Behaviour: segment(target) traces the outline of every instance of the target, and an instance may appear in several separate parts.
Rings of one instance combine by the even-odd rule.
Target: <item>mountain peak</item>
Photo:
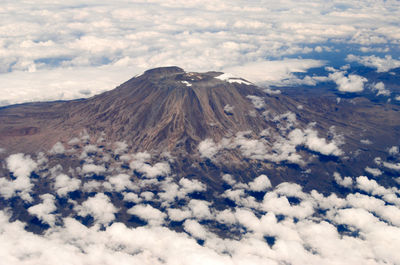
[[[50,147],[58,141],[68,141],[81,131],[86,130],[96,135],[102,132],[112,141],[126,141],[135,151],[148,150],[163,150],[193,153],[197,148],[199,142],[207,138],[211,138],[217,141],[228,134],[233,134],[243,130],[260,131],[267,126],[261,114],[256,114],[256,109],[249,96],[266,96],[261,90],[254,86],[238,82],[234,83],[217,78],[224,73],[216,72],[197,73],[193,72],[186,72],[181,68],[174,66],[149,69],[143,75],[131,79],[115,89],[85,100],[54,103],[48,102],[33,106],[28,105],[23,108],[11,107],[1,113],[0,138],[0,145],[9,149],[31,151]],[[12,120],[15,115],[27,116],[26,113],[30,113],[29,117],[19,119],[17,124]],[[2,129],[8,132],[1,136]],[[31,133],[22,133],[26,131]]]
[[[151,69],[148,70],[143,73],[146,75],[164,75],[180,73],[186,72],[181,68],[176,66],[168,66],[166,67],[159,67]]]

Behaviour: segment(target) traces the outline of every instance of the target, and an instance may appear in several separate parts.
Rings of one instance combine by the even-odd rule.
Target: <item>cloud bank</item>
[[[400,34],[398,13],[399,7],[397,1],[364,1],[344,4],[340,1],[321,2],[312,0],[300,3],[292,0],[281,2],[260,1],[256,2],[240,1],[221,1],[217,3],[194,1],[187,2],[181,1],[100,1],[81,2],[76,0],[36,2],[4,0],[0,12],[0,33],[2,37],[0,44],[0,80],[2,84],[0,100],[1,105],[41,100],[70,99],[90,96],[112,88],[148,68],[171,65],[178,65],[189,71],[232,70],[254,82],[278,83],[309,83],[313,80],[298,80],[291,74],[297,71],[301,72],[320,63],[298,58],[314,54],[332,53],[341,56],[335,45],[357,45],[363,52],[374,51],[377,45],[390,57],[366,57],[359,60],[376,67],[380,71],[386,70],[398,64],[397,59],[391,59],[392,47],[397,47]],[[298,59],[285,59],[294,56]],[[390,61],[389,67],[385,61]]]

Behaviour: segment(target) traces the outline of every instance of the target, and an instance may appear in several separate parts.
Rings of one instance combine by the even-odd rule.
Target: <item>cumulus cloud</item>
[[[338,91],[354,93],[355,92],[360,92],[364,90],[364,83],[368,81],[367,79],[363,77],[358,75],[352,74],[346,75],[348,74],[344,71],[336,71],[334,72],[329,74],[329,78],[336,83]]]
[[[89,164],[84,164],[82,168],[82,173],[86,174],[91,173],[98,174],[102,173],[106,171],[106,169],[105,167],[101,165]]]
[[[119,175],[111,176],[108,180],[108,182],[103,184],[105,187],[117,192],[120,192],[126,189],[135,189],[137,188],[135,184],[132,181],[130,176],[126,174],[117,174]]]
[[[154,225],[159,225],[163,223],[165,218],[166,218],[166,214],[155,208],[150,205],[146,204],[146,205],[139,204],[134,206],[127,211],[128,214],[135,215],[141,219],[147,221],[149,224]]]
[[[79,189],[81,184],[81,180],[76,178],[70,177],[65,174],[61,174],[55,177],[55,179],[54,188],[57,194],[62,197],[67,195],[70,192],[72,192]]]
[[[328,155],[339,156],[343,154],[343,152],[338,146],[336,142],[332,141],[329,143],[323,138],[318,137],[318,135],[317,131],[313,130],[309,128],[305,130],[305,137],[304,141],[306,146],[312,150],[320,153],[324,155]]]
[[[12,197],[15,195],[19,195],[23,200],[28,201],[32,201],[32,197],[29,194],[34,184],[31,182],[30,175],[38,166],[36,162],[28,155],[25,155],[21,153],[13,154],[6,158],[7,169],[14,174],[15,179],[11,180],[4,178],[0,178],[0,194],[7,199]]]
[[[193,199],[189,201],[188,206],[191,211],[192,211],[193,216],[200,220],[205,219],[211,219],[212,217],[212,215],[209,206],[210,206],[210,202],[209,202],[202,200]]]
[[[183,225],[185,231],[192,235],[193,237],[204,240],[207,236],[207,230],[200,224],[195,220],[186,220]]]
[[[164,176],[168,175],[171,171],[169,163],[165,161],[161,162],[158,162],[153,165],[152,166],[149,162],[151,158],[150,154],[146,152],[142,152],[144,153],[138,153],[134,155],[134,159],[131,161],[129,165],[131,169],[135,170],[143,174],[147,177],[150,178],[154,178],[158,176]]]
[[[272,186],[270,181],[268,177],[265,175],[260,175],[251,182],[250,181],[249,186],[250,190],[255,191],[263,191],[266,189],[271,187]]]
[[[264,108],[265,107],[265,103],[263,98],[258,96],[252,95],[247,95],[249,96],[245,96],[250,99],[255,108],[260,110]]]
[[[212,139],[206,139],[199,143],[199,144],[198,148],[201,156],[204,157],[212,159],[218,152],[220,148]]]
[[[74,209],[79,215],[84,217],[87,216],[92,216],[96,223],[103,224],[103,225],[107,224],[111,222],[115,219],[115,213],[119,210],[112,204],[110,200],[105,194],[101,193],[97,193],[94,197],[89,198],[80,205],[75,205]]]
[[[65,148],[63,144],[61,142],[57,142],[50,150],[49,152],[52,154],[63,154],[65,152]]]
[[[19,154],[14,154],[7,157],[6,161],[8,170],[13,173],[15,177],[20,178],[28,178],[30,175],[32,171],[34,171],[37,167],[37,163],[31,159],[30,155],[25,155],[21,153],[17,153]]]
[[[385,55],[385,57],[379,57],[374,55],[368,56],[358,56],[351,54],[349,54],[346,58],[347,61],[352,62],[357,62],[365,66],[369,67],[376,68],[377,72],[387,72],[391,70],[392,69],[400,67],[400,60],[393,59],[391,55]]]
[[[371,88],[373,90],[371,91],[376,91],[376,95],[378,96],[381,95],[386,96],[390,96],[391,92],[387,88],[386,89],[384,84],[383,82],[380,82],[373,84]]]
[[[336,172],[334,174],[334,179],[337,184],[344,187],[349,188],[353,185],[353,181],[352,178],[347,176],[342,178],[340,174]]]
[[[377,168],[374,168],[366,167],[365,170],[367,172],[375,177],[382,175],[382,171]]]
[[[39,220],[52,226],[55,224],[56,216],[52,213],[57,210],[57,208],[55,204],[55,198],[53,195],[49,194],[44,194],[39,197],[41,198],[43,202],[39,204],[37,204],[28,208],[28,212],[32,215],[36,216]]]

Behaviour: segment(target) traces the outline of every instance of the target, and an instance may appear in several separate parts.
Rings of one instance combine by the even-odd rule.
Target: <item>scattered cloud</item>
[[[43,202],[39,204],[37,204],[29,208],[28,207],[28,212],[32,215],[36,216],[39,220],[52,226],[55,224],[56,217],[55,216],[55,215],[51,213],[57,210],[57,208],[55,204],[55,198],[53,195],[49,194],[44,194],[39,197],[41,198]]]
[[[374,68],[379,72],[387,72],[391,70],[392,69],[400,67],[400,60],[393,59],[391,55],[387,55],[384,57],[379,57],[375,55],[367,56],[358,56],[351,54],[349,54],[346,58],[347,61],[352,62],[356,62],[361,64],[365,66]]]
[[[155,208],[150,205],[146,204],[146,205],[139,204],[134,206],[127,211],[128,214],[135,215],[151,224],[152,225],[158,225],[162,224],[166,216],[166,214]]]
[[[117,212],[117,208],[113,205],[108,197],[103,193],[98,193],[93,197],[89,198],[80,205],[77,205],[74,207],[77,214],[84,217],[88,216],[92,216],[94,218],[95,222],[101,224],[105,225],[111,222],[115,219],[115,213]]]
[[[24,200],[29,202],[33,200],[30,194],[30,192],[34,184],[31,181],[30,176],[32,172],[37,168],[37,164],[29,155],[25,155],[21,153],[9,155],[6,160],[6,164],[9,171],[14,174],[14,179],[9,180],[4,177],[0,178],[0,193],[3,197],[8,198],[18,195]]]
[[[49,152],[52,154],[63,154],[65,152],[65,148],[63,144],[61,142],[57,142],[50,150]]]
[[[79,189],[81,184],[81,180],[76,178],[70,177],[68,175],[64,174],[59,174],[55,179],[54,188],[56,191],[57,195],[61,197],[65,196],[70,192],[72,192]]]
[[[336,83],[338,91],[354,93],[355,92],[360,92],[364,90],[364,85],[368,80],[365,78],[361,76],[353,74],[347,74],[347,72],[343,71],[333,71],[335,72],[329,74],[329,78]]]
[[[255,191],[264,191],[268,188],[272,187],[271,183],[269,179],[266,175],[260,175],[251,182],[250,181],[249,186],[250,190]]]
[[[22,264],[26,261],[45,265],[59,262],[60,257],[69,262],[91,264],[137,263],[144,264],[192,264],[194,260],[210,264],[261,264],[265,263],[280,264],[325,263],[352,264],[374,260],[377,264],[382,263],[396,264],[400,262],[397,247],[400,236],[400,191],[395,187],[384,187],[375,180],[364,176],[342,178],[338,172],[332,178],[341,185],[355,192],[340,197],[335,194],[322,194],[315,190],[307,192],[298,184],[285,182],[273,187],[267,175],[261,175],[248,182],[240,182],[241,176],[223,175],[222,179],[230,185],[229,189],[213,194],[218,198],[230,198],[236,205],[216,205],[214,199],[210,200],[205,197],[191,198],[190,194],[207,192],[207,185],[198,180],[186,178],[177,179],[169,176],[155,182],[148,178],[135,179],[121,168],[119,174],[112,174],[109,170],[103,180],[76,179],[64,174],[61,165],[49,169],[51,177],[46,177],[45,162],[36,162],[29,156],[20,154],[11,156],[8,171],[14,170],[21,177],[29,175],[31,170],[41,169],[42,180],[54,181],[54,185],[49,185],[48,193],[39,195],[37,200],[29,202],[27,213],[50,225],[44,234],[35,234],[26,230],[26,223],[10,219],[13,209],[0,210],[0,254],[5,262],[12,264]],[[63,212],[64,206],[59,205],[58,198],[77,188],[79,181],[92,185],[93,190],[80,189],[84,198],[67,198],[70,212]],[[146,222],[138,226],[128,226],[120,222],[121,215],[133,215]],[[134,160],[152,161],[152,156],[146,152],[130,155]],[[298,131],[300,138],[292,141],[305,143],[310,128]],[[129,208],[121,206],[115,194],[122,194],[123,201],[134,205]],[[84,225],[80,216],[93,218],[94,224]],[[23,170],[12,161],[24,161],[30,168]],[[32,182],[31,192],[39,190],[43,183]],[[79,170],[68,169],[70,174],[82,174]],[[288,254],[287,247],[296,250],[296,255]],[[366,168],[367,173],[376,172],[377,168]],[[172,224],[181,223],[180,230]],[[2,199],[9,199],[2,193]],[[19,198],[24,194],[18,193]]]
[[[384,84],[383,82],[380,82],[376,83],[371,86],[371,90],[374,91],[376,91],[376,95],[378,96],[381,95],[386,96],[390,96],[391,92],[387,88],[386,89]]]
[[[378,176],[382,175],[382,171],[377,168],[366,167],[365,170],[368,173],[374,176],[374,177],[378,177]]]
[[[199,143],[199,144],[198,148],[201,156],[204,157],[212,159],[218,152],[220,148],[212,139],[206,139]]]
[[[258,96],[253,95],[249,95],[245,97],[249,98],[256,109],[261,110],[265,107],[265,103],[263,98]]]

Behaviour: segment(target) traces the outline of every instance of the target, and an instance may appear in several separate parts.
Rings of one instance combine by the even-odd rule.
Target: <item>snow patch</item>
[[[243,79],[239,77],[237,77],[229,73],[224,73],[214,78],[231,83],[236,83],[248,85],[253,85],[250,82]]]

